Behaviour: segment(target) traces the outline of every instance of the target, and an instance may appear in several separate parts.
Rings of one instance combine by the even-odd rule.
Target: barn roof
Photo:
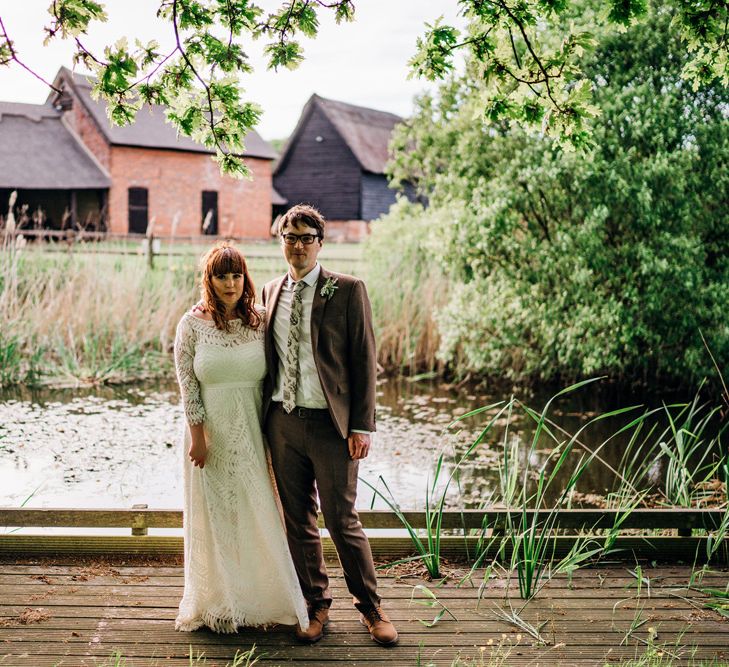
[[[272,186],[271,188],[272,200],[272,205],[282,206],[288,203],[288,200],[284,197]]]
[[[336,129],[364,170],[376,174],[384,173],[385,166],[388,160],[388,146],[394,127],[404,119],[391,113],[354,105],[338,101],[326,99],[315,94],[307,101],[296,128],[284,148],[276,171],[285,164],[288,152],[294,147],[299,134],[303,129],[314,107],[318,107],[325,115]]]
[[[61,114],[48,104],[38,105],[0,102],[0,188],[45,189],[78,189],[109,188],[111,181],[108,174],[73,133],[62,121]]]
[[[126,126],[114,126],[110,124],[106,111],[106,103],[102,100],[95,100],[90,96],[94,78],[73,72],[63,66],[56,76],[54,83],[57,87],[64,81],[72,86],[77,95],[96,121],[103,134],[112,145],[179,150],[212,154],[212,150],[201,145],[184,135],[178,135],[174,126],[167,122],[163,106],[157,105],[146,105],[138,112],[135,122]],[[246,135],[244,156],[272,160],[277,157],[276,151],[253,130]],[[49,103],[57,97],[57,93],[53,93],[48,98]]]

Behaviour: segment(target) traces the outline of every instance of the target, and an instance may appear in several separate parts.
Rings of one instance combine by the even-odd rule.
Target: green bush
[[[481,114],[479,83],[467,74],[443,86],[437,96],[420,98],[416,115],[394,138],[393,180],[414,182],[429,199],[428,219],[442,222],[424,226],[430,239],[397,237],[397,230],[374,227],[372,246],[377,247],[380,232],[398,240],[387,252],[407,257],[423,245],[434,249],[432,258],[450,279],[449,300],[434,316],[441,336],[440,357],[457,370],[522,382],[545,380],[564,381],[603,373],[625,381],[694,384],[713,370],[699,333],[703,332],[721,368],[729,363],[729,320],[726,305],[729,282],[729,170],[725,167],[729,146],[729,90],[719,86],[694,90],[679,76],[688,56],[679,42],[668,33],[671,14],[655,4],[649,21],[616,35],[602,36],[586,70],[603,113],[596,122],[597,147],[589,156],[559,151],[547,138],[505,125],[488,125]],[[392,223],[409,228],[419,226],[417,210],[402,210]]]

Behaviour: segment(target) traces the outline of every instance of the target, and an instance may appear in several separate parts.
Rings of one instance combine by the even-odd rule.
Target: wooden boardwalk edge
[[[142,530],[149,528],[182,528],[182,510],[151,509],[143,505],[129,509],[59,508],[24,508],[0,507],[0,526],[13,527],[118,527]],[[568,530],[609,530],[619,521],[621,530],[634,529],[715,530],[726,520],[727,510],[713,509],[660,508],[662,509],[635,509],[626,516],[624,511],[611,509],[564,509],[558,511],[554,525],[558,528]],[[447,529],[505,529],[509,520],[517,525],[523,513],[520,509],[489,508],[485,509],[445,510],[442,515],[442,528]],[[393,511],[359,509],[358,514],[365,529],[397,529],[403,527],[402,521]],[[422,528],[426,527],[427,517],[425,511],[403,510],[401,514],[412,527]],[[529,508],[525,514],[530,524],[536,511]],[[548,512],[542,509],[539,514],[546,519]],[[324,527],[323,518],[319,515],[319,526]]]
[[[26,535],[15,533],[0,535],[0,556],[7,557],[15,555],[107,554],[158,555],[181,555],[183,551],[183,537],[146,535],[136,536],[102,535]],[[702,564],[707,561],[708,538],[667,536],[645,537],[621,536],[616,539],[612,551],[606,556],[612,560],[632,561],[639,559]],[[376,560],[394,560],[417,555],[416,549],[410,537],[383,537],[370,535],[369,540]],[[442,536],[440,544],[440,553],[445,558],[462,560],[474,559],[478,548],[478,539],[474,537],[452,536]],[[584,541],[585,537],[559,536],[551,539],[547,552],[557,557],[565,556],[578,541]],[[500,547],[500,538],[486,541],[486,559],[495,557]],[[330,537],[322,537],[326,559],[336,559],[336,553]],[[729,562],[727,555],[729,542],[713,557],[712,562],[725,564]],[[593,537],[592,546],[603,544],[604,538]],[[507,556],[511,554],[511,544],[507,541],[505,552]]]
[[[5,526],[5,533],[0,533],[0,556],[71,554],[99,554],[178,555],[182,553],[182,538],[178,535],[149,535],[149,529],[181,529],[183,518],[181,510],[148,509],[146,505],[135,505],[132,509],[26,508],[0,507],[0,526]],[[606,538],[598,533],[619,526],[619,533],[609,557],[626,560],[644,559],[696,563],[729,562],[729,538],[725,537],[722,544],[715,542],[726,528],[729,510],[665,508],[636,510],[627,515],[619,510],[561,509],[555,515],[547,552],[559,558],[569,552],[579,540],[589,542],[589,548],[600,548]],[[506,554],[510,554],[509,526],[518,526],[522,516],[522,511],[495,508],[476,510],[446,510],[441,516],[443,531],[440,538],[440,554],[446,558],[473,559],[482,543],[489,559],[503,546]],[[393,560],[415,555],[419,552],[405,532],[402,520],[406,520],[416,531],[423,531],[430,517],[423,511],[404,510],[400,515],[388,510],[360,510],[360,519],[368,534],[375,557],[381,560]],[[128,528],[132,535],[72,535],[57,532],[67,528]],[[527,524],[543,522],[548,511],[525,510]],[[56,528],[54,533],[24,534],[18,528]],[[325,553],[329,559],[336,557],[331,540],[323,537]]]

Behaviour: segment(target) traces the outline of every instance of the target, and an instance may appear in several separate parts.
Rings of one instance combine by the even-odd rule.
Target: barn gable
[[[393,129],[402,120],[394,114],[326,99],[313,95],[306,104],[296,128],[283,150],[274,172],[274,186],[291,203],[309,203],[317,207],[328,220],[351,223],[365,223],[387,211],[395,199],[395,192],[389,189],[384,172],[388,157],[388,145]],[[364,228],[360,224],[356,235],[360,237]]]

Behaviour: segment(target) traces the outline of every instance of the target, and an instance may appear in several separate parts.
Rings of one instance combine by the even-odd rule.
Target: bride
[[[230,244],[220,244],[203,257],[202,298],[205,312],[187,312],[179,322],[174,348],[176,369],[186,418],[184,477],[184,592],[175,626],[177,630],[192,631],[205,626],[217,632],[232,633],[240,626],[264,626],[278,623],[308,627],[307,611],[288,548],[283,525],[269,471],[261,427],[262,383],[265,373],[263,309],[255,305],[255,291],[242,254]]]

